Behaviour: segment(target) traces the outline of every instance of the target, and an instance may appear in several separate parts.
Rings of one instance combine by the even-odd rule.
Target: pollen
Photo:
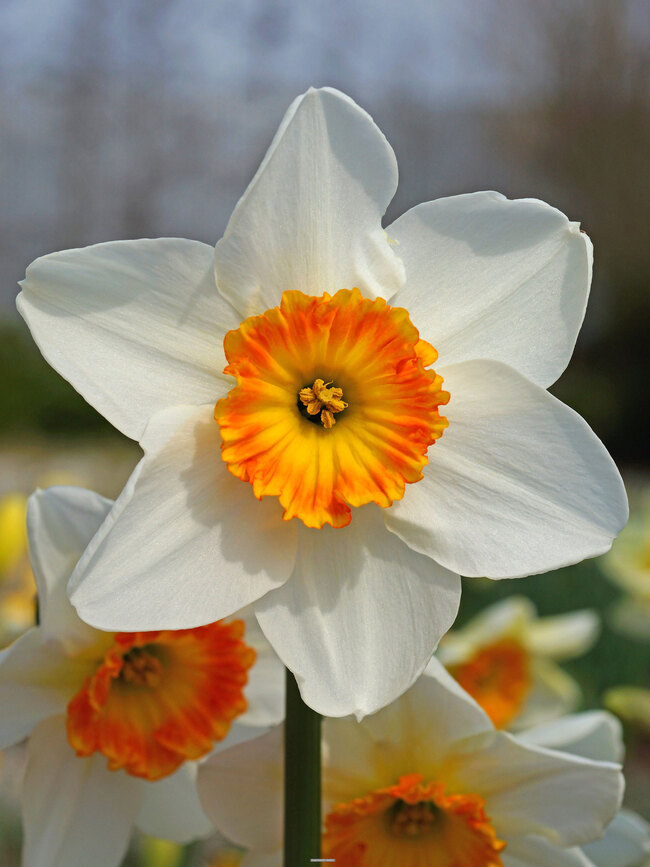
[[[243,641],[244,623],[236,620],[229,623],[219,622],[194,629],[116,634],[112,644],[82,688],[68,704],[66,725],[69,743],[80,757],[100,752],[106,756],[109,770],[123,769],[129,774],[155,781],[172,773],[186,760],[196,760],[211,750],[214,743],[226,737],[233,720],[248,708],[243,692],[256,652]]]
[[[417,837],[431,830],[436,820],[437,814],[441,811],[432,803],[427,801],[410,804],[399,801],[395,807],[395,815],[391,825],[392,833],[398,836]]]
[[[336,421],[333,414],[341,412],[347,408],[348,404],[342,400],[343,392],[342,388],[332,387],[332,383],[326,383],[321,379],[316,379],[311,387],[302,388],[299,393],[299,399],[306,409],[309,416],[315,416],[320,414],[320,421],[325,429],[331,429]]]
[[[144,686],[155,687],[159,685],[162,678],[163,670],[161,662],[143,648],[136,647],[123,657],[123,665],[120,677],[124,682],[136,686]]]
[[[214,409],[222,440],[221,455],[233,475],[251,484],[256,497],[277,496],[283,508],[285,521],[296,517],[309,527],[344,527],[351,522],[353,508],[372,502],[385,508],[403,496],[406,485],[421,480],[429,449],[449,424],[438,409],[450,400],[441,377],[428,367],[436,361],[437,351],[419,336],[405,309],[390,306],[382,299],[366,300],[357,289],[341,289],[333,295],[310,296],[298,291],[284,292],[280,306],[245,320],[223,340],[228,364],[223,372],[236,378],[236,384]]]

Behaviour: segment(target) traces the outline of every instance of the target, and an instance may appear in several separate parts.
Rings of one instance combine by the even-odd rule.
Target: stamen
[[[325,429],[331,429],[336,422],[334,414],[342,411],[349,406],[343,399],[343,389],[332,386],[332,382],[325,383],[323,379],[317,378],[311,387],[303,387],[299,393],[299,399],[306,408],[307,412],[311,417],[320,413],[320,421]]]
[[[123,657],[123,666],[120,675],[121,680],[133,686],[144,686],[155,687],[159,685],[162,678],[163,668],[161,662],[143,648],[135,647]]]
[[[393,833],[398,836],[417,837],[431,830],[441,811],[431,802],[424,801],[412,804],[399,800],[392,809],[393,817],[390,828]]]

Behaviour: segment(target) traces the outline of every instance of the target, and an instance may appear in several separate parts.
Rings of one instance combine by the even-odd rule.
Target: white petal
[[[506,636],[514,637],[523,642],[527,640],[528,631],[536,615],[536,608],[530,600],[522,596],[511,596],[490,605],[473,618],[463,628],[451,630],[442,640],[438,650],[438,658],[447,666],[458,664],[463,662],[483,647]]]
[[[622,762],[623,755],[622,726],[616,717],[605,711],[591,711],[572,715],[541,725],[518,734],[518,739],[524,742],[580,756],[584,758],[600,761]]]
[[[408,486],[404,498],[383,513],[387,526],[414,549],[430,556],[446,567],[467,576],[514,577],[547,571],[604,553],[627,520],[627,500],[622,480],[609,454],[587,425],[576,413],[505,365],[490,361],[473,361],[441,370],[452,398],[445,410],[450,426],[429,451],[429,463],[420,482]]]
[[[596,867],[645,867],[650,856],[650,825],[638,815],[628,810],[621,810],[608,827],[602,839],[584,846],[585,853]]]
[[[504,867],[594,867],[579,848],[565,849],[561,848],[539,837],[528,836],[509,841],[502,857]]]
[[[489,738],[494,732],[492,724],[480,707],[467,695],[434,658],[428,665],[424,675],[398,699],[376,713],[365,717],[361,725],[350,719],[325,719],[323,727],[324,782],[323,795],[326,804],[349,801],[362,796],[370,790],[390,785],[409,769],[415,768],[428,779],[436,779],[442,763],[458,741],[483,735]]]
[[[248,673],[248,681],[244,693],[248,703],[248,710],[237,718],[238,724],[258,727],[276,725],[284,719],[285,711],[285,667],[265,637],[254,615],[253,613],[245,618],[245,628],[244,642],[255,649],[257,654],[256,661]]]
[[[290,107],[256,175],[234,211],[222,240],[217,244],[215,259],[216,277],[220,292],[245,316],[277,306],[284,290],[300,290],[313,296],[357,286],[366,297],[390,297],[403,283],[403,265],[391,248],[380,220],[397,187],[397,166],[392,149],[369,115],[342,93],[326,88],[313,90],[296,99]]]
[[[486,801],[486,810],[499,834],[509,837],[528,834],[541,835],[551,842],[564,847],[580,845],[598,838],[619,809],[623,790],[623,781],[618,765],[591,761],[521,743],[506,733],[498,731],[489,749],[475,749],[471,742],[464,742],[442,772],[450,787],[462,792],[478,792]]]
[[[105,757],[99,754],[89,758],[78,758],[68,743],[65,732],[65,720],[62,716],[52,718],[40,724],[30,739],[27,765],[23,787],[23,819],[25,836],[22,867],[116,867],[126,852],[132,825],[142,797],[142,781],[121,772],[107,771]]]
[[[511,730],[521,731],[572,711],[579,705],[581,697],[580,685],[566,672],[552,661],[537,657],[532,658],[532,688],[525,701],[524,707],[510,725]]]
[[[272,852],[282,847],[283,827],[284,728],[279,726],[266,734],[214,754],[199,766],[197,786],[203,808],[217,829],[236,844],[251,849]]]
[[[38,589],[40,629],[44,639],[57,638],[69,646],[82,646],[95,640],[96,631],[80,620],[68,599],[66,590],[69,579],[80,557],[110,511],[113,502],[92,491],[74,487],[53,487],[46,490],[38,490],[29,498],[27,518],[31,561]]]
[[[198,838],[206,837],[215,830],[202,809],[196,786],[197,766],[195,762],[186,762],[174,774],[154,782],[144,781],[142,804],[136,820],[139,829],[150,836],[174,841],[178,843],[186,843]]]
[[[361,726],[353,717],[324,719],[322,730],[322,786],[323,814],[327,813],[334,804],[351,801],[372,790],[384,787],[393,781],[393,764],[390,746],[384,738],[375,734],[367,724],[385,711],[365,718]],[[402,703],[405,697],[400,697],[391,707]]]
[[[43,642],[40,628],[33,628],[19,638],[0,654],[0,749],[22,740],[35,726],[47,717],[64,712],[70,699],[82,686],[89,671],[87,662],[67,659],[61,645],[54,641]]]
[[[197,627],[230,615],[288,579],[294,564],[296,527],[281,519],[282,510],[275,498],[256,501],[251,486],[232,476],[220,456],[220,435],[210,407],[178,407],[155,414],[142,440],[145,456],[135,470],[109,516],[80,561],[70,584],[71,601],[85,620],[101,629],[130,631]]]
[[[46,360],[116,427],[131,438],[138,439],[152,414],[170,405],[214,403],[223,393],[226,380],[221,374],[225,363],[222,343],[225,332],[239,325],[239,316],[217,293],[213,268],[213,247],[181,238],[114,242],[52,254],[36,260],[29,266],[17,304]]]
[[[460,595],[460,579],[427,558],[412,552],[383,527],[379,508],[373,505],[355,510],[350,526],[342,529],[324,528],[317,530],[299,527],[297,564],[289,582],[254,605],[262,629],[286,666],[296,675],[304,701],[319,712],[330,717],[355,713],[359,718],[386,705],[411,685],[423,670],[439,640],[456,616]]]
[[[581,655],[588,651],[596,641],[600,633],[600,619],[597,612],[588,609],[572,612],[552,617],[541,618],[530,625],[528,638],[531,652],[556,659],[567,659]]]
[[[540,385],[548,386],[558,378],[570,359],[584,315],[591,280],[592,246],[587,236],[557,210],[533,198],[510,201],[495,192],[480,192],[424,203],[407,212],[386,230],[398,243],[397,251],[406,266],[406,285],[390,303],[408,308],[414,323],[440,353],[440,363],[446,365],[478,358],[489,358],[509,364]]]

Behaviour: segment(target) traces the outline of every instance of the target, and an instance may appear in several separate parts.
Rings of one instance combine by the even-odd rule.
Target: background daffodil
[[[323,854],[348,867],[413,867],[452,863],[457,867],[547,867],[551,864],[572,867],[589,864],[576,848],[598,838],[619,809],[622,788],[617,749],[603,749],[597,760],[579,749],[575,728],[551,749],[495,730],[486,715],[438,664],[390,706],[358,723],[353,718],[324,721]],[[249,850],[244,866],[281,865],[282,823],[282,763],[281,730],[276,730],[212,757],[199,769],[199,791],[204,808],[224,834]],[[586,742],[585,727],[598,739],[604,737],[601,723],[578,726]]]
[[[183,843],[209,834],[213,828],[203,813],[195,789],[196,761],[227,735],[235,716],[241,724],[230,736],[235,743],[246,726],[272,723],[282,718],[282,667],[277,659],[272,672],[272,652],[252,623],[252,632],[242,640],[244,622],[237,621],[173,633],[102,634],[80,620],[66,597],[66,583],[77,559],[113,504],[93,492],[75,488],[53,488],[33,494],[28,505],[29,546],[39,595],[40,622],[0,653],[0,744],[3,748],[28,738],[27,759],[23,788],[24,867],[117,867],[124,854],[134,825],[150,835]],[[255,652],[265,664],[256,672]]]
[[[580,688],[577,682],[556,664],[556,660],[569,659],[587,652],[597,640],[600,630],[600,623],[595,611],[583,610],[551,617],[539,617],[532,602],[523,596],[513,596],[489,606],[462,628],[451,631],[442,639],[437,656],[461,685],[483,708],[498,728],[523,729],[574,709],[580,700]]]

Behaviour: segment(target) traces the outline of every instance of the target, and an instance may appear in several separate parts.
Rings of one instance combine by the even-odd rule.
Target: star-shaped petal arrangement
[[[581,418],[546,392],[568,363],[584,313],[591,278],[592,250],[587,236],[561,213],[537,200],[510,201],[491,191],[420,204],[384,230],[381,218],[397,186],[397,166],[393,151],[368,114],[342,93],[324,87],[295,99],[216,248],[179,238],[117,242],[45,256],[29,266],[18,305],[46,359],[124,434],[140,441],[145,455],[72,576],[71,599],[83,618],[99,628],[131,631],[194,628],[252,604],[262,630],[299,683],[304,701],[325,715],[368,714],[387,704],[414,682],[456,616],[461,575],[503,578],[543,572],[605,552],[627,519],[627,501],[620,477],[606,450]]]

